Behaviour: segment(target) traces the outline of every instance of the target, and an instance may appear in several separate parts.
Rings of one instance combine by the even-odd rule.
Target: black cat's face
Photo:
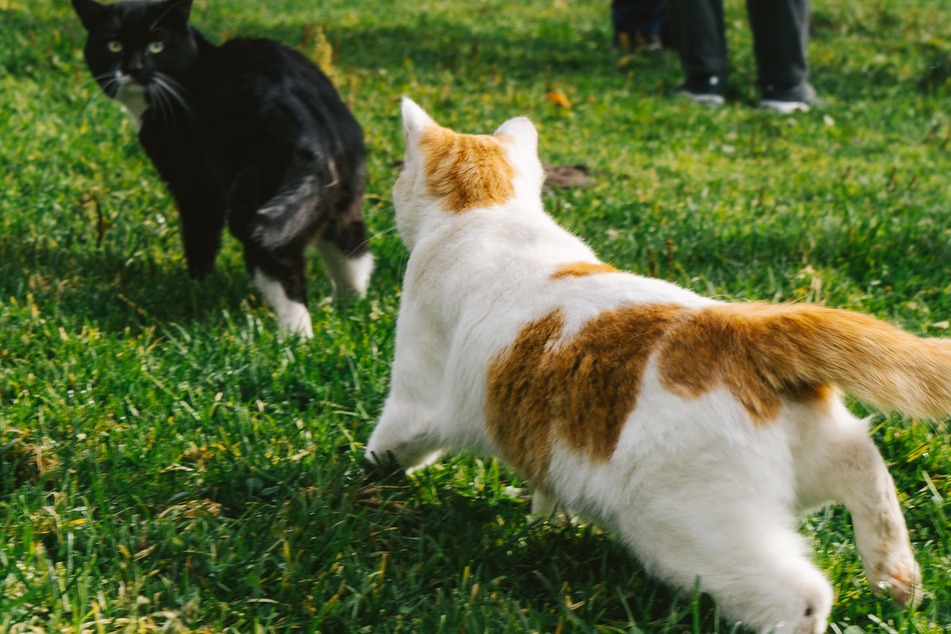
[[[105,94],[124,103],[137,115],[131,103],[138,102],[140,111],[158,101],[173,99],[180,102],[182,80],[187,77],[198,55],[198,49],[187,23],[192,0],[128,1],[102,5],[94,0],[71,0],[88,36],[84,51],[85,60],[95,79]]]

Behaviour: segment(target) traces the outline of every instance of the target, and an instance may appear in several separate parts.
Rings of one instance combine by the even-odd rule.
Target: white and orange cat
[[[437,125],[416,103],[404,98],[405,165],[394,190],[398,230],[411,253],[403,287],[390,394],[367,446],[368,459],[379,461],[390,454],[406,469],[424,466],[444,450],[465,450],[502,457],[535,487],[534,509],[549,512],[555,503],[614,530],[653,574],[680,589],[691,590],[697,579],[730,618],[760,632],[816,633],[825,631],[833,600],[833,588],[811,559],[805,538],[797,532],[797,512],[831,501],[843,502],[852,514],[857,544],[870,584],[905,605],[918,599],[920,577],[891,477],[863,422],[844,407],[840,388],[877,407],[929,418],[951,414],[951,341],[923,340],[862,314],[802,304],[726,303],[705,298],[672,284],[620,271],[600,261],[581,240],[559,227],[543,209],[536,129],[527,118],[512,118],[491,135],[463,135]]]

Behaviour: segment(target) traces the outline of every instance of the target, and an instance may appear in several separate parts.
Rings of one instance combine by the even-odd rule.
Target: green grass
[[[284,632],[731,632],[707,597],[676,594],[647,577],[615,539],[592,526],[527,524],[528,502],[506,495],[506,487],[523,485],[505,466],[485,457],[457,456],[409,478],[370,476],[359,456],[386,394],[405,250],[396,237],[390,191],[401,146],[398,97],[411,95],[443,123],[467,132],[489,132],[508,117],[526,113],[538,123],[543,161],[591,167],[591,187],[545,194],[550,211],[615,265],[660,276],[723,299],[809,300],[871,313],[924,336],[946,336],[951,307],[951,15],[944,0],[885,2],[814,0],[811,78],[827,104],[808,114],[785,119],[757,111],[750,38],[741,1],[727,2],[732,65],[729,106],[711,111],[665,95],[680,76],[674,56],[624,56],[611,49],[607,1],[499,1],[197,0],[193,21],[215,39],[236,34],[272,36],[325,59],[332,47],[332,75],[366,130],[370,154],[367,215],[379,264],[368,299],[321,304],[331,289],[314,256],[310,289],[317,336],[311,341],[279,340],[264,301],[252,294],[235,241],[228,237],[215,274],[201,285],[186,278],[175,207],[140,148],[125,113],[95,92],[81,59],[82,31],[65,0],[0,0],[0,632]],[[918,610],[902,610],[870,593],[858,560],[846,511],[835,506],[804,519],[803,528],[837,591],[833,632],[940,633],[951,624],[951,434],[947,424],[874,415],[874,435],[891,465],[929,593]],[[545,95],[561,91],[573,106],[559,109]]]

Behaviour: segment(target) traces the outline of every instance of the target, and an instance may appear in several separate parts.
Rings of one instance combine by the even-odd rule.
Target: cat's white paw
[[[253,277],[254,284],[263,294],[275,313],[278,324],[282,330],[298,335],[303,338],[310,339],[314,336],[310,313],[304,304],[288,298],[283,286],[279,281],[269,277],[259,270],[256,270]]]
[[[388,415],[386,409],[383,416],[368,440],[365,451],[365,458],[374,464],[383,465],[394,461],[408,473],[427,466],[436,461],[442,452],[432,441],[427,432],[427,426],[409,423],[403,417]]]
[[[822,634],[827,631],[828,619],[831,609],[831,591],[829,601],[821,600],[807,603],[805,607],[798,605],[795,609],[797,613],[794,617],[779,621],[758,629],[763,634]]]
[[[330,242],[318,241],[316,245],[329,274],[333,280],[337,292],[355,294],[363,299],[366,295],[374,266],[374,259],[371,253],[367,252],[357,257],[348,257]]]
[[[892,598],[900,606],[919,605],[922,598],[921,577],[919,567],[913,559],[907,557],[896,561],[892,561],[879,567],[875,571],[867,572],[869,581],[874,591]]]
[[[364,454],[366,460],[381,467],[395,462],[408,474],[428,466],[437,461],[442,454],[442,451],[432,451],[428,453],[413,453],[411,449],[407,446],[385,449],[372,449],[368,446]]]
[[[297,335],[305,339],[312,339],[314,335],[310,313],[302,304],[295,304],[294,309],[287,314],[278,314],[278,321],[281,328],[289,332]]]

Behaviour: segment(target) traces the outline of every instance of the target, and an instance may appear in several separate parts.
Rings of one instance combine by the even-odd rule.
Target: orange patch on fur
[[[561,341],[565,318],[558,310],[523,327],[512,346],[491,361],[488,373],[487,401],[485,410],[488,429],[501,448],[504,457],[535,485],[544,488],[551,454],[551,440],[555,437],[594,460],[605,461],[613,454],[624,422],[635,406],[645,368],[652,351],[685,309],[668,305],[641,305],[606,312],[587,323],[570,340]]]
[[[942,340],[923,340],[867,315],[806,304],[780,304],[748,303],[715,305],[702,310],[672,333],[659,361],[663,385],[683,397],[697,397],[722,382],[745,407],[755,422],[764,423],[776,417],[784,400],[803,402],[828,400],[831,385],[837,385],[879,408],[921,415],[946,415],[951,409],[951,348]]]
[[[882,408],[936,415],[951,413],[951,343],[944,340],[922,340],[866,315],[808,305],[717,304],[698,310],[664,304],[628,306],[604,312],[583,325],[575,336],[563,341],[564,316],[558,310],[523,327],[513,344],[490,361],[485,412],[489,432],[499,445],[505,458],[535,485],[544,488],[554,437],[595,461],[607,461],[613,454],[625,420],[636,406],[646,364],[655,350],[661,386],[684,399],[695,399],[721,386],[726,388],[758,426],[776,419],[785,403],[801,403],[828,408],[835,384]]]
[[[715,308],[723,318],[735,322],[747,335],[752,355],[760,359],[764,381],[779,390],[797,385],[838,385],[863,400],[885,410],[895,410],[920,416],[947,416],[951,411],[951,342],[945,339],[921,339],[868,315],[807,304],[725,304]]]
[[[578,261],[565,264],[559,266],[552,275],[552,279],[559,279],[569,277],[579,277],[603,273],[613,273],[619,271],[609,264],[600,262],[596,263]]]
[[[749,303],[715,305],[696,312],[671,332],[659,359],[661,381],[665,388],[685,398],[696,398],[720,385],[725,386],[747,411],[755,424],[765,424],[778,416],[784,401],[803,402],[824,402],[831,396],[830,382],[835,382],[832,375],[814,371],[815,359],[809,358],[809,350],[819,339],[820,323],[806,323],[789,318],[799,312],[795,305],[776,305]]]
[[[723,383],[748,412],[755,422],[761,423],[776,417],[783,401],[775,386],[770,386],[761,371],[762,360],[757,350],[750,347],[759,339],[756,328],[740,320],[731,319],[714,306],[697,312],[672,332],[659,358],[659,368],[662,386],[683,398],[697,398]]]
[[[515,196],[513,181],[515,172],[507,157],[505,148],[500,137],[485,135],[470,135],[460,134],[439,126],[430,126],[425,132],[419,144],[426,158],[425,170],[427,186],[431,194],[443,199],[446,210],[457,213],[503,203]]]

